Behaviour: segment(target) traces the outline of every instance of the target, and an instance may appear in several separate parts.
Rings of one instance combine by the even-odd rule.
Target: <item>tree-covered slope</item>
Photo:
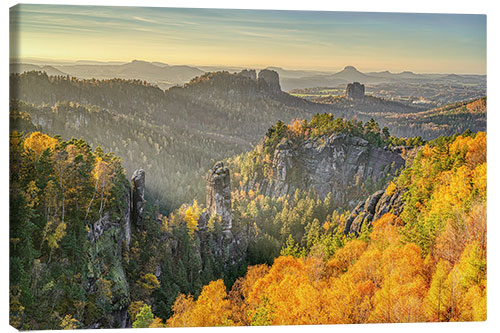
[[[167,210],[171,210],[194,198],[203,199],[203,175],[216,161],[248,150],[262,137],[269,126],[280,119],[290,121],[296,117],[307,118],[317,112],[322,112],[325,107],[289,95],[281,91],[271,71],[263,71],[272,77],[251,75],[222,72],[206,74],[181,87],[175,87],[165,91],[138,80],[79,80],[65,76],[49,77],[45,73],[33,72],[10,75],[12,108],[30,114],[34,123],[47,133],[69,139],[73,137],[83,138],[93,146],[101,145],[105,150],[119,152],[129,176],[136,168],[145,168],[154,181],[147,188]]]
[[[10,322],[14,327],[24,329],[51,329],[89,325],[119,326],[129,302],[129,291],[122,263],[121,251],[122,247],[121,235],[128,222],[128,205],[129,187],[119,158],[109,153],[105,153],[98,147],[93,150],[82,140],[65,141],[35,131],[25,137],[15,130],[10,136]]]
[[[486,292],[486,134],[479,132],[440,138],[425,144],[421,139],[397,139],[372,121],[362,124],[325,114],[313,117],[312,121],[296,122],[289,126],[279,123],[271,128],[264,140],[253,153],[232,159],[229,164],[233,186],[231,205],[232,227],[228,230],[217,214],[197,202],[183,205],[165,217],[147,200],[138,223],[133,209],[136,184],[132,181],[132,192],[118,158],[97,147],[94,151],[82,140],[67,141],[36,132],[21,134],[16,131],[11,132],[10,176],[11,208],[10,241],[11,255],[10,316],[12,325],[24,329],[112,327],[134,327],[341,323],[474,320],[484,320]],[[264,174],[268,163],[265,153],[274,153],[283,139],[298,145],[336,134],[365,140],[368,146],[380,149],[396,145],[417,146],[402,172],[388,177],[389,185],[382,190],[387,197],[403,192],[401,201],[391,201],[386,214],[362,224],[356,234],[345,228],[354,211],[346,211],[336,203],[332,192],[323,197],[314,187],[298,186],[292,193],[271,196],[243,185],[248,166],[258,164]],[[29,114],[15,112],[10,115],[17,126],[33,129]],[[208,174],[215,176],[218,171],[218,166]],[[364,203],[363,193],[356,200]],[[386,302],[391,296],[396,302]]]
[[[384,123],[395,133],[401,135],[401,132],[411,136],[418,135],[427,138],[435,138],[439,136],[449,136],[469,130],[473,132],[482,131],[486,131],[487,110],[486,105],[486,96],[479,99],[451,104],[441,107],[429,110],[405,114],[395,114],[384,116]]]
[[[246,276],[236,281],[229,291],[219,280],[205,286],[197,300],[181,294],[174,304],[174,315],[166,320],[166,326],[266,325],[280,325],[444,321],[486,321],[486,134],[480,133],[441,138],[423,146],[412,163],[385,191],[391,192],[405,187],[404,206],[398,216],[388,212],[370,225],[355,239],[339,233],[344,228],[345,219],[317,221],[317,227],[307,227],[307,241],[297,245],[291,238],[272,265],[260,265],[249,267]],[[269,204],[247,205],[256,217],[264,213]],[[213,294],[218,296],[219,302],[211,303]]]

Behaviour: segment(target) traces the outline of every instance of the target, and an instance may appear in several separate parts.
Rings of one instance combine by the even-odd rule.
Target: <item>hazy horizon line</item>
[[[169,66],[185,66],[194,67],[203,70],[198,67],[213,67],[242,69],[251,69],[260,70],[268,68],[279,68],[283,70],[292,71],[327,72],[335,73],[341,71],[350,65],[362,73],[377,73],[389,71],[392,75],[406,72],[423,75],[444,74],[487,76],[487,72],[483,73],[459,72],[426,72],[407,70],[393,70],[383,67],[365,69],[352,64],[346,64],[339,67],[331,67],[327,68],[321,67],[286,67],[275,64],[250,64],[245,66],[226,64],[209,64],[177,63],[173,63],[163,60],[148,60],[142,59],[120,60],[76,59],[75,60],[60,58],[42,58],[28,57],[12,58],[9,59],[10,64],[17,63],[36,65],[41,65],[33,63],[27,63],[27,61],[33,61],[38,62],[44,65],[62,66],[87,62],[106,65],[117,65],[131,63],[135,61],[150,63],[162,63]]]

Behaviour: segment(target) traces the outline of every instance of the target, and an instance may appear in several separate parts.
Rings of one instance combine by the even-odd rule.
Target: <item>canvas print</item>
[[[486,15],[119,7],[21,4],[10,8],[10,255],[9,280],[10,324],[19,330],[118,328],[293,325],[481,321],[487,320],[486,255],[486,170]]]

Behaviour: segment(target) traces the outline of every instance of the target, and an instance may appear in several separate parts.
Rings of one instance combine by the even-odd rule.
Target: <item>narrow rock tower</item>
[[[223,162],[217,162],[213,168],[208,171],[206,178],[207,183],[206,188],[206,206],[211,216],[212,215],[217,214],[221,219],[221,223],[223,230],[230,230],[232,227],[232,212],[231,199],[230,176],[230,172],[228,168],[224,166]]]
[[[142,168],[134,172],[131,178],[132,194],[132,213],[131,215],[133,224],[140,227],[143,223],[143,213],[145,201],[144,197],[145,187],[145,172]]]
[[[365,95],[365,87],[364,85],[359,83],[359,82],[348,83],[346,90],[346,95],[348,99],[355,100],[363,100]]]

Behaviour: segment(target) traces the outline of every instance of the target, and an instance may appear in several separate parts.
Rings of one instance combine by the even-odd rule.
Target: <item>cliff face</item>
[[[111,294],[112,294],[112,303],[111,316],[106,316],[97,319],[89,328],[114,327],[124,328],[127,324],[127,312],[130,301],[129,287],[123,265],[123,257],[122,252],[124,245],[127,249],[130,241],[130,209],[131,207],[130,188],[129,184],[125,184],[122,192],[123,196],[120,201],[122,204],[120,208],[112,211],[105,211],[99,219],[91,224],[87,236],[91,244],[88,251],[87,279],[87,287],[88,297],[100,297],[103,281],[108,281]]]
[[[258,186],[263,194],[276,197],[294,193],[296,189],[313,189],[323,198],[331,192],[336,205],[352,207],[357,203],[352,198],[358,198],[360,185],[368,182],[379,188],[400,168],[404,165],[405,161],[401,156],[401,152],[396,149],[386,149],[373,146],[361,138],[346,134],[334,134],[330,136],[304,141],[297,146],[292,146],[291,142],[285,141],[279,144],[276,148],[272,162],[273,174],[272,179],[255,179],[249,182],[247,189]]]
[[[144,206],[145,198],[144,200],[145,186],[145,172],[142,168],[134,172],[131,179],[132,190],[131,203],[131,213],[132,221],[135,226],[141,226],[143,223],[143,214]]]
[[[281,91],[281,87],[279,81],[279,77],[278,73],[272,70],[264,69],[259,72],[258,77],[258,83],[261,88],[261,89],[266,90],[272,93],[280,93]]]
[[[385,214],[390,213],[397,215],[401,214],[404,208],[403,194],[407,191],[404,189],[399,189],[390,194],[387,189],[375,192],[364,201],[359,202],[355,208],[351,212],[346,221],[344,232],[346,234],[352,233],[357,234],[361,231],[364,225],[370,225],[372,222],[377,220]]]

